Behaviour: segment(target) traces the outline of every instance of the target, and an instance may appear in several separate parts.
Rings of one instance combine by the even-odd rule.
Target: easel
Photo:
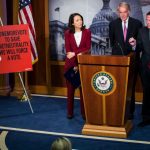
[[[20,72],[18,74],[23,88],[24,92],[25,95],[27,100],[30,107],[31,112],[34,113],[32,106],[30,102],[30,100],[26,89],[22,78]],[[0,23],[2,27],[3,25],[3,23],[1,17],[0,18]]]

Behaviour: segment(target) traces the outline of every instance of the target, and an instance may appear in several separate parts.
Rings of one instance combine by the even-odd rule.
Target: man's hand
[[[75,53],[73,52],[67,52],[67,58],[70,59],[75,56]]]
[[[129,42],[132,47],[136,46],[136,41],[132,36],[129,40]]]

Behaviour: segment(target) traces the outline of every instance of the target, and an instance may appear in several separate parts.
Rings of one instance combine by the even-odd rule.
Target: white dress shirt
[[[78,32],[75,32],[74,35],[77,46],[79,47],[81,40],[82,35],[82,31]]]
[[[128,28],[129,16],[126,21],[126,27],[128,30]],[[122,21],[122,29],[124,29],[124,21]]]

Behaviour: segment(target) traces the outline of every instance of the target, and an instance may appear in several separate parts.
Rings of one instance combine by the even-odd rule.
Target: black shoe
[[[146,120],[144,120],[138,124],[138,127],[144,127],[150,125],[150,119]]]
[[[75,116],[71,115],[67,115],[68,120],[69,119],[71,119]]]
[[[131,120],[135,119],[134,118],[134,115],[133,114],[129,114],[129,115],[128,119]]]

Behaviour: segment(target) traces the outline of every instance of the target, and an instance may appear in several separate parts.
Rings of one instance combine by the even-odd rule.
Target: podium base
[[[123,138],[127,138],[127,137],[129,133],[132,128],[133,125],[131,120],[128,120],[125,125],[120,127],[116,127],[101,125],[95,125],[85,124],[82,130],[82,134],[89,135],[103,136],[112,137]]]

